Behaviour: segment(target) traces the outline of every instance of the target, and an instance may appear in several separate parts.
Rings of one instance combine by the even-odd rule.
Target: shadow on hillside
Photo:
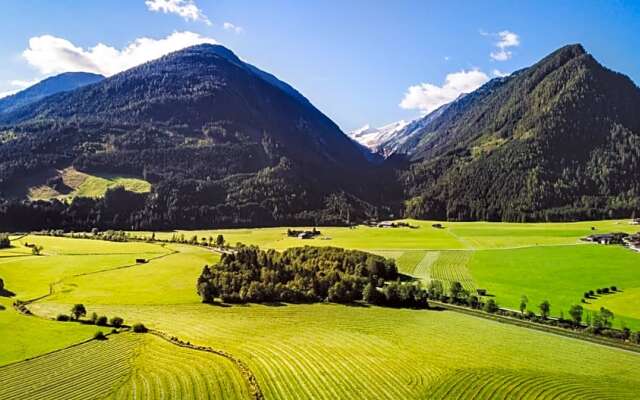
[[[348,307],[361,308],[369,308],[371,307],[369,304],[361,302],[352,302],[350,303],[343,303],[341,304]]]
[[[217,307],[226,308],[233,306],[231,304],[220,302],[214,301],[216,302],[210,303],[202,303],[213,307]]]
[[[14,297],[15,295],[15,293],[6,289],[7,288],[2,288],[4,289],[0,289],[0,297]]]
[[[283,307],[287,306],[287,304],[282,302],[274,301],[276,302],[266,302],[260,303],[260,304],[271,307]]]
[[[412,276],[401,273],[398,273],[398,277],[401,282],[411,282],[418,281],[419,279]]]

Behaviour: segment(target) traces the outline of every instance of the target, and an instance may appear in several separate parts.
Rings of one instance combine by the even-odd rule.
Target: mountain
[[[368,125],[356,130],[349,132],[347,135],[368,149],[372,152],[380,155],[386,157],[396,154],[411,154],[418,143],[425,135],[425,129],[435,120],[443,114],[448,107],[460,101],[466,95],[461,95],[460,98],[453,102],[442,106],[423,117],[409,122],[403,120],[383,126],[379,128],[373,128]]]
[[[371,212],[389,196],[398,195],[393,184],[381,191],[372,184],[381,180],[381,174],[367,160],[360,148],[295,89],[271,75],[242,61],[228,49],[215,45],[199,45],[176,52],[74,91],[59,93],[0,116],[0,139],[0,190],[8,197],[22,197],[14,190],[24,181],[34,182],[40,177],[71,166],[82,172],[97,174],[117,174],[139,177],[153,183],[152,193],[134,201],[119,201],[114,211],[106,203],[115,203],[112,194],[85,206],[81,212],[74,210],[62,213],[60,224],[72,225],[147,228],[212,226],[267,225],[347,220]],[[48,176],[43,185],[55,178]]]
[[[378,128],[374,128],[367,124],[361,128],[355,130],[347,133],[349,137],[366,147],[375,152],[378,150],[379,145],[395,137],[396,133],[402,130],[408,123],[402,120]]]
[[[607,217],[627,217],[640,209],[640,102],[640,89],[627,77],[603,67],[580,45],[570,45],[557,50],[534,65],[504,78],[496,78],[477,90],[446,106],[435,118],[427,116],[411,144],[402,149],[413,162],[409,169],[400,173],[407,199],[406,210],[408,216],[463,220],[476,219],[501,220],[566,220]]]
[[[13,95],[5,97],[0,99],[0,113],[8,113],[14,111],[19,108],[38,101],[46,97],[57,93],[74,90],[83,86],[95,83],[104,79],[104,76],[90,73],[80,72],[67,72],[43,80]]]

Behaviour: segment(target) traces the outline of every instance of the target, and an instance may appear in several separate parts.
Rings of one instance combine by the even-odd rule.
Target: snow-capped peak
[[[391,123],[378,128],[372,127],[368,124],[358,129],[351,131],[347,135],[367,148],[376,151],[379,145],[390,140],[409,123],[401,119],[401,121]]]

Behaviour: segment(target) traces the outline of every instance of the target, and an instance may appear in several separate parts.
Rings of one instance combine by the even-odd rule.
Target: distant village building
[[[304,231],[306,232],[299,233],[297,237],[300,239],[311,239],[315,236],[314,235],[313,233],[309,231]]]
[[[636,251],[640,252],[640,233],[636,233],[636,234],[626,237],[623,240],[625,245],[631,249],[635,251]]]
[[[600,234],[591,235],[587,237],[582,239],[583,240],[589,242],[596,243],[604,245],[617,244],[625,244],[625,239],[629,236],[627,233],[619,232],[614,233]]]
[[[393,228],[397,227],[397,224],[395,222],[387,221],[383,221],[377,224],[378,229],[379,228]]]
[[[640,218],[636,218],[632,220],[631,223],[633,225],[640,225]]]

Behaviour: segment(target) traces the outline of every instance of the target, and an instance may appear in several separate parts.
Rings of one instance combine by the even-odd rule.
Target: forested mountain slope
[[[461,220],[478,219],[529,220],[627,217],[640,207],[640,119],[640,90],[628,77],[604,68],[579,45],[569,45],[558,50],[531,67],[517,72],[506,78],[494,79],[479,89],[451,103],[441,114],[424,126],[415,145],[406,150],[413,161],[412,167],[401,173],[407,196],[407,214],[411,216]]]
[[[81,171],[139,176],[153,183],[153,193],[133,201],[116,201],[112,195],[94,204],[84,204],[79,200],[66,212],[51,212],[47,215],[65,225],[153,228],[182,226],[253,225],[300,222],[312,223],[366,214],[376,210],[375,204],[383,204],[388,193],[399,195],[397,190],[384,192],[375,187],[382,177],[369,163],[360,149],[329,119],[293,88],[271,75],[243,62],[225,47],[213,45],[199,45],[179,51],[78,90],[58,94],[0,116],[2,144],[0,148],[0,190],[8,193],[11,187],[47,169],[72,166]],[[115,210],[106,206],[109,200],[115,205]]]

